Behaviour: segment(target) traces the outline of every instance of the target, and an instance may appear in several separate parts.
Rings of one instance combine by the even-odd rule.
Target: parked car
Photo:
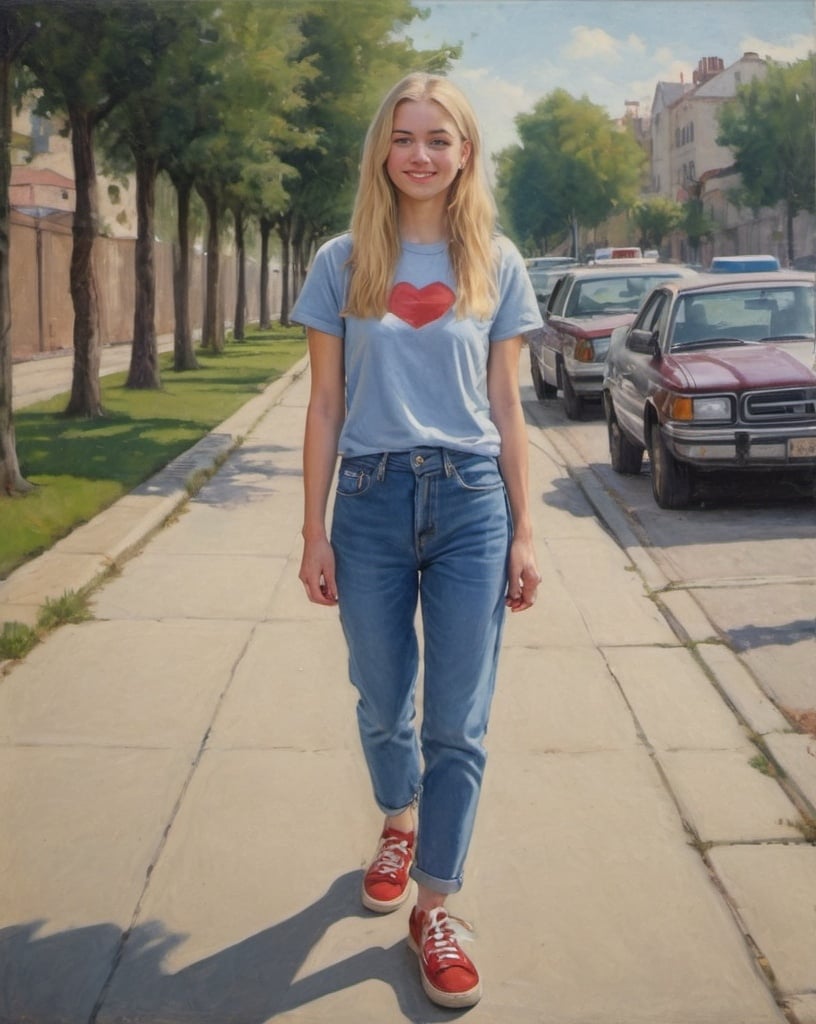
[[[564,265],[546,267],[533,266],[528,268],[528,275],[533,286],[542,316],[545,315],[548,301],[556,282],[570,268]]]
[[[713,258],[709,268],[711,273],[736,273],[773,271],[781,269],[779,261],[775,256],[762,254],[753,254],[741,256],[718,256]]]
[[[697,474],[729,470],[800,471],[811,483],[816,477],[816,343],[814,339],[814,274],[781,270],[764,273],[715,274],[664,282],[651,291],[632,324],[613,333],[604,375],[603,396],[612,467],[619,473],[640,473],[644,450],[649,452],[654,499],[663,508],[682,508],[692,500]]]
[[[524,261],[528,269],[551,269],[557,267],[575,265],[577,261],[573,257],[565,256],[543,256],[539,257],[529,257]]]
[[[599,399],[602,391],[603,371],[611,333],[614,328],[631,323],[643,298],[650,288],[662,280],[693,275],[693,271],[680,266],[650,262],[634,263],[610,260],[599,266],[567,268],[556,281],[544,314],[544,327],[528,335],[531,363],[531,375],[536,394],[541,399],[552,397],[561,389],[567,416],[572,419],[580,418],[586,398]]]

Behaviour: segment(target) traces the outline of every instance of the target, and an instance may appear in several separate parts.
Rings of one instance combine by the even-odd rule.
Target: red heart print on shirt
[[[420,328],[440,318],[454,305],[455,293],[442,282],[435,282],[418,289],[406,281],[395,284],[389,298],[388,311],[416,329]]]

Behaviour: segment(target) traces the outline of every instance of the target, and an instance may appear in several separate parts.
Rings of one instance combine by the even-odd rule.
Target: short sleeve
[[[505,340],[541,327],[543,323],[535,293],[522,257],[514,245],[506,237],[498,237],[497,242],[500,256],[499,269],[499,299],[489,334],[491,342]]]
[[[291,320],[300,324],[340,338],[345,337],[345,320],[342,314],[345,303],[349,272],[347,263],[351,253],[350,236],[346,234],[330,240],[318,250],[291,314]]]

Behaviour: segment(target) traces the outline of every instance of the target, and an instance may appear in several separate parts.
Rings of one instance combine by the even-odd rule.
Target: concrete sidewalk
[[[14,411],[35,403],[70,391],[73,371],[73,348],[54,352],[12,364],[12,406]],[[100,376],[130,369],[131,343],[102,346],[100,357]],[[163,334],[157,338],[157,348],[159,352],[173,351],[173,334]]]
[[[165,472],[0,585],[0,621],[28,617],[45,597],[99,578],[112,563],[120,568],[94,592],[94,621],[57,630],[0,681],[0,809],[7,839],[0,854],[1,1022],[261,1024],[272,1019],[317,1024],[443,1021],[458,1015],[428,1005],[404,940],[408,909],[383,918],[360,909],[358,887],[380,825],[361,758],[337,612],[309,605],[299,583],[301,497],[300,448],[309,378],[302,363]],[[788,727],[704,621],[680,604],[664,612],[643,584],[650,567],[613,541],[541,432],[531,428],[531,479],[543,585],[536,608],[509,621],[490,736],[490,763],[464,890],[450,905],[478,928],[474,954],[484,975],[486,996],[467,1018],[497,1024],[814,1024],[816,1020],[816,850],[795,826],[801,816],[779,781],[759,770],[750,734],[781,738]],[[232,452],[192,502],[182,494],[185,474]]]

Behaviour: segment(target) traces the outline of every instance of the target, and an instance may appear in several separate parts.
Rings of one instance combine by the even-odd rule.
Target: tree
[[[317,74],[302,86],[306,104],[291,117],[303,136],[314,135],[314,145],[283,152],[284,162],[297,173],[297,184],[284,211],[274,219],[282,250],[282,322],[288,322],[289,302],[303,278],[311,252],[318,240],[347,227],[353,202],[364,132],[385,90],[412,69],[443,73],[460,51],[447,45],[432,51],[416,51],[410,39],[398,33],[422,13],[408,0],[351,0],[341,5],[328,0],[321,0],[306,6],[299,25],[304,41],[298,58],[313,66]]]
[[[0,494],[20,494],[31,490],[32,486],[21,474],[17,453],[12,406],[12,331],[9,267],[10,247],[10,211],[9,200],[12,97],[11,93],[12,69],[24,43],[34,29],[14,7],[0,7]]]
[[[32,4],[27,9],[40,27],[23,49],[21,58],[34,73],[42,93],[38,106],[39,113],[52,116],[59,111],[67,112],[71,141],[76,192],[70,277],[70,288],[74,311],[73,349],[74,353],[72,386],[66,415],[93,417],[103,415],[99,374],[100,359],[99,301],[92,257],[98,229],[97,177],[94,144],[97,127],[125,97],[145,69],[140,45],[134,45],[126,4],[111,4],[106,0],[66,0],[58,5],[45,2]]]
[[[718,144],[730,147],[735,155],[735,169],[740,173],[742,184],[736,198],[755,210],[782,202],[785,208],[788,258],[792,261],[794,257],[793,220],[800,210],[816,212],[816,158],[813,141],[816,101],[814,87],[816,55],[791,65],[768,64],[767,76],[762,80],[756,79],[739,89],[734,100],[724,105],[719,114]]]
[[[669,198],[661,196],[652,196],[635,203],[632,212],[633,219],[640,233],[639,243],[643,249],[659,249],[663,239],[673,231],[681,221],[683,214],[682,207],[675,201]]]
[[[264,167],[271,180],[282,177],[286,166],[277,155],[279,149],[296,146],[297,129],[287,115],[301,106],[300,85],[309,72],[309,63],[298,60],[301,38],[296,20],[284,4],[247,4],[239,0],[230,0],[219,5],[213,25],[215,37],[226,45],[213,78],[200,97],[206,130],[191,141],[188,160],[195,169],[195,186],[207,209],[207,277],[202,344],[219,352],[224,344],[223,319],[220,309],[220,235],[225,212],[249,198],[241,191],[250,168]]]
[[[178,126],[179,66],[187,67],[185,55],[200,46],[198,5],[185,5],[147,0],[131,0],[122,13],[133,48],[138,48],[140,59],[128,93],[102,128],[100,137],[112,159],[125,169],[135,168],[137,216],[137,236],[134,255],[135,292],[133,335],[130,367],[126,386],[133,388],[158,388],[161,384],[155,326],[155,276],[154,257],[156,181],[164,151],[175,142]]]
[[[645,154],[630,132],[618,129],[603,109],[583,97],[579,101],[559,88],[537,103],[531,113],[518,115],[515,121],[522,144],[503,151],[499,161],[499,185],[511,227],[518,238],[545,237],[555,232],[571,231],[573,240],[573,253],[578,255],[578,226],[594,227],[613,213],[631,206],[638,194]]]
[[[693,183],[690,187],[690,197],[682,204],[682,214],[678,225],[686,235],[688,240],[692,262],[699,263],[699,250],[701,242],[711,237],[716,229],[716,222],[705,213],[704,207],[701,197],[701,183]]]

